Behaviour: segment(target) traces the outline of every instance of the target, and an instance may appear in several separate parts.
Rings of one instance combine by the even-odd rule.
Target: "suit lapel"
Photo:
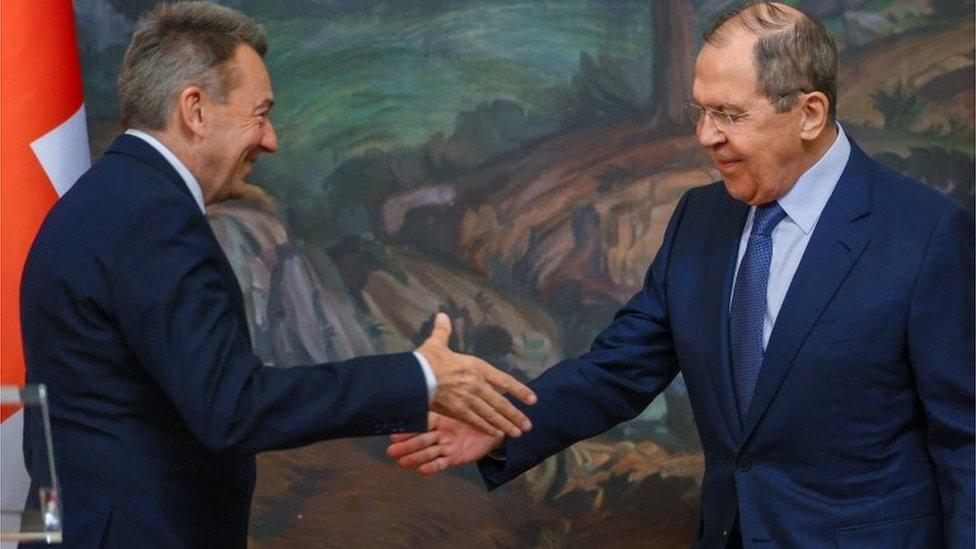
[[[826,205],[791,283],[770,338],[745,425],[743,441],[752,433],[769,407],[778,389],[785,378],[802,343],[820,315],[867,246],[869,239],[857,229],[854,222],[870,211],[869,187],[875,164],[852,142],[851,156],[838,184]]]
[[[749,206],[724,194],[713,219],[719,220],[713,227],[713,232],[708,241],[716,243],[715,252],[707,255],[706,264],[704,311],[709,313],[702,315],[704,334],[719,334],[719,344],[712,346],[713,352],[710,363],[717,366],[710,369],[711,381],[717,397],[716,401],[721,409],[733,441],[738,439],[741,427],[732,385],[729,335],[728,306],[741,234],[749,211]]]

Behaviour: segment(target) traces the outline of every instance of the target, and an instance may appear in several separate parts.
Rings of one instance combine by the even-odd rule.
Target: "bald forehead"
[[[716,65],[734,71],[745,71],[751,74],[755,72],[755,50],[758,39],[756,35],[742,28],[730,28],[725,34],[722,41],[707,42],[703,45],[696,60],[696,69],[701,69],[701,65]]]
[[[696,60],[694,80],[692,86],[692,94],[696,101],[703,105],[712,107],[727,106],[746,107],[754,98],[758,89],[758,77],[754,53],[757,36],[739,30],[719,44],[708,43],[704,44]]]

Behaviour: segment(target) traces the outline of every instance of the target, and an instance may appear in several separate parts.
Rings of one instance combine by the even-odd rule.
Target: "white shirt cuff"
[[[433,403],[434,397],[437,387],[436,377],[435,377],[432,369],[426,358],[419,351],[412,351],[417,360],[422,370],[425,380],[428,392],[428,401],[429,405]]]

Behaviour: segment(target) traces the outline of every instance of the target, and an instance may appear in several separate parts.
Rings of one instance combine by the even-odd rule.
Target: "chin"
[[[738,181],[734,178],[725,178],[723,181],[730,196],[739,201],[748,203],[756,197],[757,193],[755,187],[746,182]]]

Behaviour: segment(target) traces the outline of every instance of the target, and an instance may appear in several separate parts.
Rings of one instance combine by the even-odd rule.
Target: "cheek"
[[[742,160],[741,168],[737,173],[737,179],[743,184],[752,179],[757,172],[759,168],[763,163],[763,156],[764,152],[761,146],[757,146],[756,142],[748,136],[742,136],[734,141],[730,140],[729,147],[736,157]]]
[[[249,132],[242,148],[245,157],[249,155],[260,147],[263,133],[259,128],[255,129],[251,129]]]
[[[770,172],[772,164],[772,159],[769,151],[759,151],[750,156],[750,160],[748,164],[749,171],[753,176],[758,177],[764,176]]]
[[[772,184],[777,172],[777,167],[785,149],[784,144],[779,138],[778,139],[748,140],[741,145],[743,157],[747,159],[744,163],[745,171],[756,186],[760,188],[765,188]]]

